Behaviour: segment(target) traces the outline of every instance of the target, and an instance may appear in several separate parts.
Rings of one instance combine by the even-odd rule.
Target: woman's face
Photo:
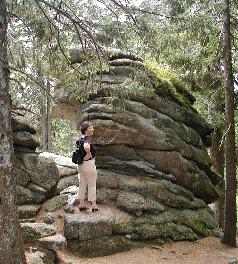
[[[88,136],[92,136],[94,132],[94,128],[93,125],[90,125],[86,131],[85,135],[86,134]]]

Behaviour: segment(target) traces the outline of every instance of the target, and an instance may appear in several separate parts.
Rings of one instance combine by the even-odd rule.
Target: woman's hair
[[[86,122],[81,123],[80,128],[82,134],[85,134],[86,130],[92,125],[90,122],[84,121]]]

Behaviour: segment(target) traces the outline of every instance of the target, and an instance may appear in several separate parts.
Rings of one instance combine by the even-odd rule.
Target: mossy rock
[[[185,226],[192,230],[197,236],[201,237],[205,237],[213,234],[215,229],[217,226],[213,213],[209,208],[202,208],[204,209],[192,210],[186,209],[184,210],[170,209],[157,215],[149,214],[147,213],[142,216],[138,218],[134,218],[130,223],[126,224],[121,224],[114,227],[114,231],[122,234],[127,232],[132,233],[136,230],[140,230],[141,227],[153,227],[157,226],[155,234],[161,232],[161,236],[163,237],[163,230],[158,229],[161,226],[165,226],[169,223],[173,223],[179,226]]]
[[[112,224],[112,230],[113,234],[121,235],[125,234],[124,235],[133,233],[135,228],[135,224],[132,220],[131,222],[125,223],[118,223]]]
[[[76,240],[69,240],[67,243],[68,248],[75,254],[80,256],[83,257],[94,257],[110,255],[119,252],[127,251],[132,248],[135,247],[139,247],[143,245],[140,243],[135,243],[123,236],[114,236],[112,237],[103,237],[91,240],[81,241],[80,242]]]
[[[214,230],[217,226],[217,224],[215,220],[215,218],[211,210],[207,209],[204,208],[197,211],[187,210],[185,210],[181,212],[179,217],[178,218],[178,223],[182,223],[191,228],[198,234],[202,236],[208,236],[213,234]]]
[[[152,199],[147,198],[140,194],[136,193],[121,191],[118,196],[117,201],[117,205],[119,208],[123,208],[125,210],[129,212],[134,213],[145,211],[150,211],[156,213],[160,212],[165,210],[163,205],[159,203],[159,202]]]
[[[35,217],[40,209],[41,206],[39,205],[21,205],[23,206],[18,206],[18,214],[20,219],[24,219],[31,218]]]
[[[180,104],[188,107],[192,105],[195,101],[196,100],[194,96],[187,90],[186,85],[186,84],[181,81],[176,74],[172,72],[172,71],[160,66],[155,62],[150,61],[146,60],[144,64],[146,69],[148,70],[148,74],[154,84],[155,92],[165,96],[169,97]]]
[[[166,240],[172,239],[174,241],[186,240],[190,240],[192,241],[198,239],[198,237],[194,231],[190,228],[184,225],[181,225],[173,223],[167,223],[165,224],[154,225],[150,224],[144,224],[140,225],[135,228],[135,233],[132,234],[132,239],[137,240],[149,240],[159,238]]]
[[[187,209],[183,210],[171,209],[158,215],[145,214],[141,217],[135,220],[135,225],[139,226],[144,224],[155,225],[165,225],[169,222],[172,222],[176,224],[186,226],[193,230],[198,236],[205,237],[213,234],[214,231],[217,226],[214,215],[209,208],[202,208],[204,209],[192,210]]]
[[[23,223],[22,222],[21,227],[23,238],[23,240],[26,242],[34,241],[44,237],[50,236],[56,234],[56,230],[55,226],[46,224],[44,223]]]
[[[67,195],[60,195],[56,196],[47,201],[44,205],[44,209],[49,212],[51,212],[56,211],[56,210],[61,208],[65,205],[66,205],[68,197]]]
[[[17,198],[17,205],[34,204],[41,204],[46,198],[44,194],[30,190],[29,189],[19,185],[18,184],[16,188]]]

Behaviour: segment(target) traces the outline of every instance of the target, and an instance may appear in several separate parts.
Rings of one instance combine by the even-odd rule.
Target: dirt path
[[[219,242],[221,241],[217,238],[209,237],[196,242],[179,242],[175,243],[167,244],[157,249],[150,248],[138,249],[122,253],[118,253],[110,256],[87,259],[89,258],[78,258],[72,255],[67,252],[60,252],[59,256],[62,261],[60,264],[118,264],[126,263],[124,264],[226,264],[234,257],[238,257],[238,249],[229,248]]]

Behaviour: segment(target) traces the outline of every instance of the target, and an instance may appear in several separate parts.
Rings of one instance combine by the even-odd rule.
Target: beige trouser
[[[80,200],[84,200],[85,198],[86,190],[88,186],[88,201],[96,201],[96,187],[97,173],[95,163],[95,159],[91,159],[93,160],[83,161],[83,163],[78,167],[79,171],[79,178],[80,182],[79,187],[79,191],[78,196]]]

